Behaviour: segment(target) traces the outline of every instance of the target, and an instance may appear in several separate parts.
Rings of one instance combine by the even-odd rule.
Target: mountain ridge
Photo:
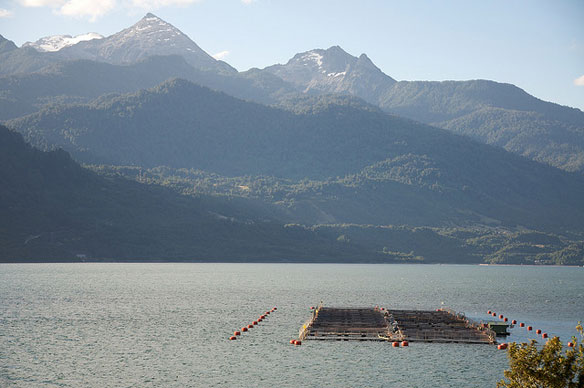
[[[24,72],[32,72],[41,70],[46,65],[67,60],[88,59],[115,64],[131,64],[154,55],[181,55],[195,68],[202,70],[228,74],[238,72],[224,61],[215,60],[180,30],[149,12],[135,24],[105,38],[80,41],[74,44],[66,45],[58,50],[52,51],[39,51],[30,45],[5,52],[0,57],[0,74],[8,75]]]
[[[55,62],[83,58],[122,64],[134,64],[152,55],[180,54],[194,69],[190,75],[179,62],[161,71],[153,68],[141,85],[136,79],[134,90],[154,86],[152,80],[161,81],[156,73],[166,74],[168,78],[178,77],[187,79],[240,98],[266,104],[289,106],[295,95],[346,94],[356,96],[391,113],[445,129],[568,171],[584,172],[584,112],[537,99],[514,85],[484,80],[458,81],[397,81],[383,73],[365,54],[355,58],[337,45],[325,50],[317,49],[294,55],[287,63],[239,73],[224,63],[216,61],[176,28],[152,14],[148,14],[135,25],[105,39],[82,42],[55,52],[40,53],[30,47],[16,48],[5,41],[1,42],[6,48],[0,55],[0,74],[27,73],[52,66]],[[87,100],[83,91],[73,92],[69,95],[44,95],[25,100],[12,96],[19,93],[8,85],[0,97],[1,119],[8,119],[37,110],[49,101],[78,102]],[[122,81],[116,91],[116,80],[110,79],[110,86],[102,88],[106,92],[127,93],[128,82]],[[159,44],[170,37],[179,39],[174,48]],[[142,40],[140,32],[156,32],[156,38]]]
[[[367,223],[366,214],[374,224],[393,224],[416,220],[418,225],[441,225],[480,221],[481,217],[495,219],[497,223],[552,230],[582,229],[584,180],[581,175],[567,173],[439,129],[386,114],[378,108],[344,97],[341,101],[325,97],[319,102],[309,102],[310,110],[301,110],[296,113],[239,100],[183,80],[173,80],[139,93],[103,98],[91,104],[56,107],[9,122],[10,126],[22,133],[29,142],[42,148],[63,147],[85,163],[154,167],[163,165],[175,168],[194,168],[230,177],[252,175],[313,182],[317,189],[313,198],[310,191],[297,191],[298,196],[292,206],[323,202],[317,207],[341,223]],[[299,208],[299,213],[310,214]]]

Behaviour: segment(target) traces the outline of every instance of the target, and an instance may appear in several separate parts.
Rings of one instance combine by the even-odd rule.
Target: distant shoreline
[[[401,262],[350,261],[338,262],[328,261],[285,260],[287,259],[277,260],[214,260],[210,259],[168,260],[111,260],[88,259],[84,260],[38,260],[18,261],[0,260],[0,264],[80,264],[84,263],[89,264],[101,263],[118,264],[164,264],[169,263],[218,264],[324,264],[357,265],[440,265],[463,266],[520,267],[551,267],[574,268],[584,268],[584,266],[576,265],[540,264],[498,264],[476,263],[447,263]]]

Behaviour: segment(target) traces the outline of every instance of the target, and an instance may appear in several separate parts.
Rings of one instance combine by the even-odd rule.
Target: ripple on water
[[[487,319],[485,311],[491,309],[522,321],[537,323],[548,332],[566,339],[573,334],[576,321],[584,319],[584,271],[580,268],[559,268],[397,265],[180,264],[33,264],[35,265],[0,265],[0,386],[33,387],[175,387],[201,386],[360,387],[493,387],[507,364],[505,353],[492,346],[412,343],[409,348],[394,348],[378,342],[306,342],[298,348],[288,344],[310,313],[308,308],[322,300],[328,305],[363,306],[381,305],[385,307],[431,309],[445,305],[478,319]],[[274,305],[279,309],[236,341],[226,340],[234,331],[249,323]],[[512,340],[528,340],[532,334],[515,329]]]

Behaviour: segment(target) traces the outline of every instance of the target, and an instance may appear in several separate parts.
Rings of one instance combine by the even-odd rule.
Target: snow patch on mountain
[[[301,59],[301,60],[309,63],[305,63],[305,65],[307,65],[311,62],[315,62],[320,70],[321,67],[322,69],[323,61],[323,56],[320,54],[314,51],[308,51]]]
[[[27,42],[23,44],[23,47],[31,47],[35,49],[40,52],[55,52],[60,50],[66,47],[72,46],[78,43],[83,41],[87,41],[97,39],[102,39],[104,38],[101,34],[90,32],[92,33],[88,33],[79,35],[73,37],[70,35],[59,35],[44,37],[40,39],[35,42]]]

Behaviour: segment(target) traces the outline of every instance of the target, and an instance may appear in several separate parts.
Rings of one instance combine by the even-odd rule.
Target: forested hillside
[[[10,122],[31,144],[46,149],[62,147],[83,163],[197,169],[225,176],[268,176],[295,181],[314,181],[296,192],[293,207],[304,223],[319,222],[309,209],[316,203],[320,213],[335,222],[429,225],[498,224],[556,231],[582,230],[584,183],[582,176],[564,172],[442,130],[386,114],[374,107],[352,98],[313,98],[305,104],[297,103],[295,112],[281,110],[239,100],[181,80],[173,80],[150,90],[118,97],[105,97],[92,104],[56,107]],[[305,198],[311,205],[305,210]]]
[[[0,126],[0,261],[161,260],[221,260],[236,261],[249,260],[344,261],[362,257],[366,260],[376,260],[376,254],[359,246],[346,248],[334,239],[323,238],[304,228],[286,227],[278,221],[265,205],[259,206],[252,201],[204,196],[184,196],[157,185],[146,185],[117,176],[102,177],[79,166],[63,151],[42,152],[27,145],[19,134]]]

